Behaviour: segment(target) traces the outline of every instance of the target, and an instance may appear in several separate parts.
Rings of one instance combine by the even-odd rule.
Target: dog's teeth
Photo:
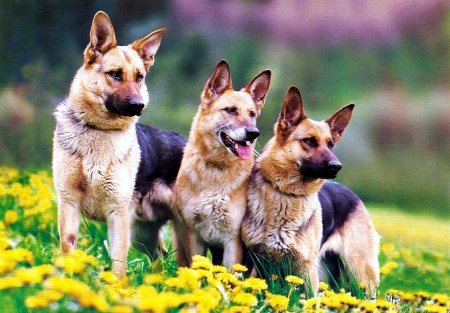
[[[250,145],[252,143],[250,141],[246,141],[246,145]]]

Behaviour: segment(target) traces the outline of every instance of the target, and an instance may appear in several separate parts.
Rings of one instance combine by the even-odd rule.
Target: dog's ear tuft
[[[214,72],[205,85],[202,95],[203,102],[209,104],[216,99],[221,95],[228,89],[232,88],[231,76],[229,66],[225,60],[221,60],[216,66],[215,72]]]
[[[287,126],[297,126],[303,119],[307,117],[304,111],[302,99],[301,94],[299,90],[296,86],[291,86],[286,93],[284,101],[282,107],[280,118]]]
[[[143,38],[135,41],[131,44],[131,47],[138,52],[144,63],[146,70],[148,71],[150,67],[154,64],[154,57],[156,53],[160,46],[162,36],[166,30],[163,28],[155,31]]]
[[[299,89],[295,86],[291,86],[286,93],[277,125],[277,134],[284,138],[290,135],[298,124],[307,117],[304,111],[301,95]]]
[[[349,123],[352,116],[353,109],[355,105],[354,103],[351,103],[346,106],[342,108],[335,113],[325,121],[330,127],[332,137],[335,142],[340,140],[345,129]]]
[[[102,11],[98,11],[94,17],[90,32],[90,42],[85,51],[85,61],[89,64],[93,63],[97,58],[104,54],[109,50],[117,46],[114,30],[111,22],[107,14]]]
[[[250,94],[255,104],[258,108],[259,112],[264,105],[266,97],[269,89],[271,78],[271,70],[265,70],[252,79],[244,90]]]

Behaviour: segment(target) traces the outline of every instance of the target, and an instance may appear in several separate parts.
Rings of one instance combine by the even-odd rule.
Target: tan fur
[[[212,247],[216,246],[224,249],[223,264],[228,267],[241,262],[243,250],[240,234],[241,222],[245,212],[246,200],[247,180],[253,165],[253,156],[247,159],[243,159],[229,152],[219,138],[221,131],[237,131],[246,127],[255,127],[257,117],[264,104],[270,81],[270,71],[265,71],[257,76],[242,91],[233,91],[228,65],[224,60],[217,64],[216,70],[207,83],[201,97],[201,102],[193,122],[181,165],[176,182],[175,193],[176,204],[183,221],[176,229],[184,228],[184,233],[179,242],[183,248],[178,255],[178,262],[182,265],[189,264],[193,255],[198,254],[205,255],[207,246]],[[235,107],[235,114],[231,114],[225,109]],[[252,142],[250,150],[255,146]]]
[[[357,278],[359,282],[365,284],[366,288],[374,293],[376,287],[379,281],[379,263],[378,259],[379,247],[379,241],[380,237],[375,229],[369,213],[361,201],[347,221],[339,231],[331,235],[323,245],[320,251],[320,255],[324,256],[327,251],[332,251],[343,256],[353,273]]]
[[[293,86],[287,91],[280,117],[274,128],[275,136],[270,140],[257,160],[249,180],[248,189],[248,208],[242,226],[242,237],[246,246],[255,253],[278,260],[287,256],[293,256],[300,268],[309,276],[314,293],[318,290],[320,261],[319,257],[324,255],[327,250],[335,251],[346,258],[352,270],[357,274],[357,278],[368,286],[375,286],[379,279],[377,258],[379,237],[373,227],[369,215],[362,202],[343,227],[321,246],[323,228],[322,223],[322,211],[318,196],[319,191],[325,181],[324,179],[306,177],[301,173],[302,163],[334,157],[329,147],[340,139],[345,128],[350,120],[353,104],[345,107],[323,122],[316,122],[307,118],[304,112],[300,94],[297,87]],[[316,146],[312,149],[308,142],[308,138],[316,138]]]
[[[159,47],[163,30],[158,30],[146,37],[136,41],[131,46],[117,46],[113,28],[108,16],[103,12],[98,12],[94,17],[90,35],[90,41],[84,53],[84,64],[77,72],[71,86],[68,98],[55,109],[56,127],[53,143],[53,174],[58,197],[58,221],[62,252],[66,253],[77,248],[81,214],[90,219],[106,222],[108,226],[108,236],[111,256],[114,261],[112,271],[122,277],[126,275],[126,261],[129,244],[130,223],[134,182],[140,159],[140,150],[137,140],[135,125],[139,116],[125,116],[110,112],[105,106],[105,98],[112,95],[121,98],[132,96],[141,97],[145,106],[149,100],[145,79],[146,72],[153,63],[154,55]],[[108,72],[121,70],[121,81],[115,80]]]

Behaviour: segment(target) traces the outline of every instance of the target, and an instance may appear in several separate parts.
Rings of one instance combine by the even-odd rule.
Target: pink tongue
[[[246,160],[250,158],[251,156],[251,146],[249,145],[243,145],[237,144],[237,150],[238,154],[241,159]]]

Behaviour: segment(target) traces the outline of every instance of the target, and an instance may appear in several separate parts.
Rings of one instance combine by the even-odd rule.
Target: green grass
[[[450,295],[450,238],[448,220],[422,215],[412,215],[390,208],[370,208],[374,223],[382,238],[379,256],[382,274],[376,302],[366,301],[357,281],[352,279],[334,289],[344,288],[344,292],[334,292],[322,284],[320,294],[311,298],[307,277],[303,277],[307,284],[297,284],[284,280],[286,275],[303,275],[292,271],[292,265],[288,262],[282,264],[264,263],[265,281],[245,278],[239,271],[233,274],[220,267],[215,267],[203,259],[196,260],[190,269],[178,268],[172,252],[150,264],[145,256],[131,248],[129,253],[127,279],[119,281],[113,276],[108,276],[111,265],[106,235],[106,224],[84,220],[80,228],[79,251],[62,257],[59,250],[56,205],[50,174],[46,172],[27,173],[0,167],[0,302],[5,312],[98,312],[177,312],[190,309],[203,312],[272,312],[316,310],[320,307],[329,311],[350,312],[354,309],[369,312],[382,311],[394,308],[400,312],[412,312],[420,307],[422,311],[436,312],[449,310],[450,300],[446,295]],[[170,227],[164,227],[166,246],[171,247]],[[399,304],[395,304],[398,298],[404,300]],[[336,287],[332,281],[327,284]]]

